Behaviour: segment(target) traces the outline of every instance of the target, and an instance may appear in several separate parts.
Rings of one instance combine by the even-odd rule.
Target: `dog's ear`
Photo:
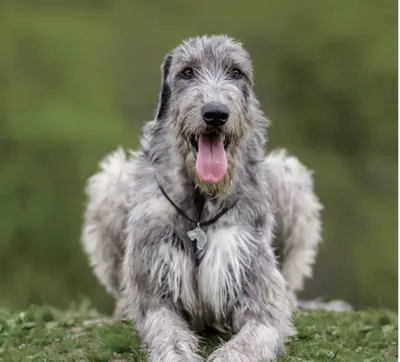
[[[164,59],[162,66],[162,83],[158,106],[156,120],[162,120],[166,116],[169,106],[171,90],[167,82],[168,77],[172,59],[172,55],[168,54]]]

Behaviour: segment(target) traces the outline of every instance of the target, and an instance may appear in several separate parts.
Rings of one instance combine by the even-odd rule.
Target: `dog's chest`
[[[183,265],[180,269],[182,285],[180,283],[179,298],[183,307],[187,311],[195,318],[203,318],[205,322],[222,322],[229,314],[237,298],[241,291],[242,285],[243,266],[241,262],[240,246],[237,239],[237,227],[229,227],[206,231],[208,241],[206,250],[204,256],[198,261],[192,260],[191,271]],[[193,278],[188,278],[184,275],[188,273],[192,272]],[[185,285],[185,282],[190,283],[190,285]],[[191,293],[187,293],[190,289]]]

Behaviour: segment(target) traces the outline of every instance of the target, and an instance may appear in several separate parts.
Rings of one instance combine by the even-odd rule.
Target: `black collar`
[[[195,202],[199,217],[197,221],[192,219],[183,212],[182,209],[177,206],[168,195],[158,181],[158,185],[161,191],[166,198],[177,211],[185,218],[195,224],[199,226],[207,226],[212,224],[225,214],[231,209],[235,206],[238,200],[236,200],[228,207],[223,208],[216,216],[209,220],[205,221],[200,221],[203,208],[204,208],[205,200],[204,196],[199,193],[196,193]]]

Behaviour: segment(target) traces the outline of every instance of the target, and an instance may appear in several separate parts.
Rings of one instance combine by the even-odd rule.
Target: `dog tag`
[[[208,240],[207,241],[207,236],[203,230],[201,229],[199,223],[196,228],[187,232],[187,234],[189,237],[191,241],[197,240],[196,241],[196,245],[198,252],[202,251],[206,245]]]

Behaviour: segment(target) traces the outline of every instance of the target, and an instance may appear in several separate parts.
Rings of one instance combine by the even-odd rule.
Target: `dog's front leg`
[[[272,266],[271,267],[262,269],[269,272],[262,277],[255,279],[255,284],[247,284],[245,287],[247,292],[240,297],[239,301],[235,307],[232,315],[233,327],[233,332],[237,333],[227,342],[212,353],[207,362],[266,362],[275,361],[276,357],[283,349],[287,337],[293,334],[291,319],[291,310],[284,280],[276,267]]]
[[[194,333],[190,330],[189,326],[185,320],[177,314],[166,307],[161,307],[158,309],[149,310],[137,327],[140,335],[149,352],[149,361],[154,362],[200,362],[204,360],[197,354],[198,346],[198,339]]]
[[[140,184],[140,190],[132,190],[132,194],[139,195],[137,200],[133,200],[128,222],[128,232],[124,257],[121,270],[122,280],[122,292],[124,315],[133,322],[140,338],[148,350],[150,362],[199,362],[203,360],[198,354],[198,339],[191,327],[189,321],[194,314],[198,312],[196,296],[192,287],[194,271],[194,265],[191,254],[186,247],[178,247],[174,243],[180,242],[172,225],[176,223],[174,211],[160,191],[157,183],[152,185],[145,177],[146,184]],[[145,199],[142,192],[147,186],[147,193]],[[149,178],[154,179],[153,175]]]
[[[232,362],[261,362],[274,361],[282,345],[282,341],[277,329],[271,325],[265,323],[261,323],[251,318],[232,339],[216,350],[209,358],[207,362],[223,362],[227,361]]]
[[[190,269],[190,261],[182,250],[176,250],[167,245],[167,241],[173,239],[166,229],[162,231],[166,239],[157,242],[161,244],[161,248],[150,244],[153,228],[146,228],[151,232],[143,239],[147,242],[142,243],[139,237],[143,229],[138,227],[136,237],[130,239],[122,267],[123,273],[123,289],[122,294],[124,315],[133,322],[136,330],[143,343],[147,348],[149,356],[149,362],[200,362],[204,360],[197,354],[198,348],[198,339],[173,297],[180,294],[180,289],[182,273],[179,267]],[[185,296],[192,297],[192,293],[190,289]],[[172,264],[172,256],[176,264]]]

